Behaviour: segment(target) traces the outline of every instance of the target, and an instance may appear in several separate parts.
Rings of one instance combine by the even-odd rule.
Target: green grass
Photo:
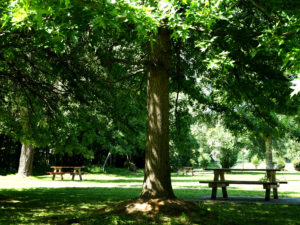
[[[271,204],[253,203],[239,203],[203,201],[199,202],[200,209],[197,213],[193,212],[184,214],[180,212],[172,216],[159,213],[153,218],[146,214],[130,215],[122,213],[101,213],[104,209],[108,210],[113,208],[118,203],[124,200],[139,197],[143,178],[142,170],[132,174],[126,170],[112,170],[105,173],[84,175],[84,181],[76,181],[64,180],[52,181],[50,176],[40,176],[24,179],[20,179],[15,176],[0,176],[0,224],[123,224],[227,224],[300,224],[299,205]],[[198,186],[198,180],[212,179],[212,174],[206,171],[198,173],[194,176],[187,176],[172,174],[172,182],[176,196],[181,199],[195,198],[210,195],[211,190],[205,186]],[[277,176],[288,180],[290,184],[279,187],[279,197],[300,197],[300,178],[299,173],[281,173]],[[264,191],[260,186],[246,187],[241,186],[228,188],[229,196],[243,196],[264,197]],[[225,175],[231,179],[251,179],[255,180],[261,177],[262,173],[236,173]],[[133,188],[123,188],[129,185]]]

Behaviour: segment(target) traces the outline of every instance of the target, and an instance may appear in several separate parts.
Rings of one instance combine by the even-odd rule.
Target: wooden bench
[[[263,185],[263,188],[266,190],[265,195],[265,199],[266,201],[270,200],[270,196],[271,188],[273,188],[273,195],[274,199],[278,199],[278,193],[277,189],[279,186],[279,184],[287,184],[287,182],[285,181],[278,181],[274,182],[264,181],[245,181],[237,180],[231,181],[228,180],[224,181],[199,181],[199,183],[208,183],[209,187],[213,188],[212,189],[211,199],[215,200],[217,195],[217,189],[218,187],[222,187],[222,190],[223,198],[228,198],[227,189],[225,188],[231,184],[236,184],[255,185]]]
[[[177,174],[178,176],[179,174],[179,172],[183,172],[183,176],[185,174],[186,176],[188,172],[191,172],[192,175],[194,175],[194,171],[195,172],[193,168],[194,167],[178,167]]]

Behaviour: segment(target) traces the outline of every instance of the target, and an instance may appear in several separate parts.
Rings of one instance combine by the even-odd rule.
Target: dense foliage
[[[184,0],[180,1],[122,1],[107,0],[103,1],[54,1],[26,0],[12,1],[6,0],[0,2],[0,89],[0,132],[24,144],[40,148],[52,149],[55,153],[74,155],[80,154],[92,160],[98,148],[104,153],[110,152],[124,156],[129,164],[134,155],[142,155],[146,148],[146,165],[154,164],[151,168],[159,187],[170,189],[170,185],[162,185],[169,176],[169,161],[173,167],[180,165],[199,165],[202,154],[209,154],[213,160],[223,160],[225,166],[233,166],[236,153],[247,146],[262,159],[274,143],[287,135],[299,140],[299,117],[295,116],[299,111],[299,93],[291,97],[293,81],[297,80],[299,69],[299,12],[295,1],[289,0],[255,1],[251,0],[195,1]],[[161,88],[161,93],[151,86],[154,79]],[[145,174],[145,181],[152,176]],[[256,145],[257,152],[250,147]]]
[[[293,161],[294,168],[298,171],[300,171],[300,160],[298,159],[297,159]]]

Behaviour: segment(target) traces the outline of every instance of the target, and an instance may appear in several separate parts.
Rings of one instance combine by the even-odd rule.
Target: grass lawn
[[[143,214],[137,214],[129,215],[122,212],[110,211],[120,202],[132,198],[138,198],[143,178],[142,170],[135,174],[130,173],[125,170],[112,170],[105,174],[92,174],[84,175],[84,181],[72,181],[66,176],[64,181],[52,181],[50,176],[39,176],[23,179],[12,176],[0,176],[0,224],[124,224],[273,224],[300,224],[300,205],[269,204],[255,203],[239,203],[202,201],[197,203],[200,207],[197,212],[186,213],[178,212],[170,214],[158,213],[154,216]],[[212,179],[212,173],[202,171],[193,176],[187,176],[172,174],[172,183],[176,196],[181,199],[209,196],[212,191],[205,185],[199,185],[198,180]],[[295,197],[300,198],[300,173],[280,172],[277,178],[286,180],[290,183],[279,188],[279,197]],[[229,196],[249,196],[264,197],[264,190],[259,186],[249,186],[241,185],[228,188]],[[263,173],[233,173],[225,175],[230,179],[256,180],[263,177]]]

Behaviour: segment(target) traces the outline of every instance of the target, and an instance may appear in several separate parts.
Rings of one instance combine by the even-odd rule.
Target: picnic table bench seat
[[[46,172],[49,174],[69,174],[71,172]]]
[[[79,174],[83,175],[87,173],[85,172],[79,172],[81,173],[77,172],[46,172],[49,174],[59,174],[57,175],[64,174],[69,174],[73,175],[74,174],[79,175]]]
[[[273,193],[274,199],[278,199],[278,196],[277,187],[279,187],[279,184],[287,184],[287,182],[285,181],[276,181],[272,182],[268,181],[255,181],[235,180],[225,180],[223,181],[199,181],[199,183],[208,183],[209,185],[212,189],[211,199],[216,199],[217,191],[217,187],[222,187],[222,190],[223,198],[228,198],[228,196],[226,186],[228,186],[231,184],[237,184],[256,185],[263,185],[263,187],[266,191],[265,195],[265,199],[266,201],[270,200],[270,196],[271,188],[273,188]]]

